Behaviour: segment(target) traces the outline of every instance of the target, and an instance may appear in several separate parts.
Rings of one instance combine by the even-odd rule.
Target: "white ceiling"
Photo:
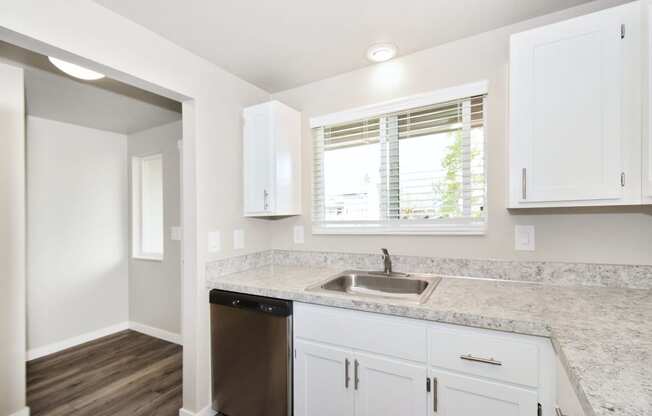
[[[0,41],[0,61],[25,67],[25,94],[27,114],[34,116],[122,134],[129,134],[172,122],[181,119],[181,108],[179,103],[126,84],[107,78],[97,81],[85,82],[67,76],[50,64],[46,57]]]
[[[369,65],[365,58],[366,49],[374,42],[392,42],[398,46],[400,55],[406,54],[580,4],[590,0],[307,0],[137,0],[93,0],[98,3],[151,30],[269,92],[276,92],[346,72]]]

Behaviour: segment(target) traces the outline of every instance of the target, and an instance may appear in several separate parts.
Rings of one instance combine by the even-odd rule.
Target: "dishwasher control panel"
[[[210,303],[236,308],[245,309],[283,317],[288,316],[292,314],[292,302],[285,300],[264,297],[232,292],[216,290],[210,291]]]

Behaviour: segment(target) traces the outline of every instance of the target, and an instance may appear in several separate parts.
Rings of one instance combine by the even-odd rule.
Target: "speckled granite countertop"
[[[218,277],[210,275],[207,287],[311,303],[518,333],[550,337],[568,372],[577,394],[588,416],[652,416],[652,290],[587,287],[566,287],[505,281],[461,278],[444,278],[426,303],[419,306],[399,301],[356,298],[346,295],[309,292],[304,289],[340,271],[336,269],[295,266],[266,266]]]

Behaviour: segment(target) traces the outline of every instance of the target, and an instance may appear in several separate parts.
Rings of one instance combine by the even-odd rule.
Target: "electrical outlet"
[[[233,231],[233,247],[235,250],[242,249],[245,247],[245,241],[244,230],[240,229],[238,229]]]
[[[522,251],[535,251],[535,227],[532,225],[515,225],[515,250]]]
[[[302,244],[305,242],[304,233],[304,226],[302,225],[295,225],[293,231],[294,231],[294,235],[293,239],[295,244]]]
[[[221,235],[220,231],[210,231],[208,234],[208,252],[211,253],[216,253],[220,251],[221,249]]]

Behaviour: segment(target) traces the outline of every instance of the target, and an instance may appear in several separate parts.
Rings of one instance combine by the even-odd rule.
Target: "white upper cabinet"
[[[542,207],[641,204],[641,118],[640,1],[512,35],[510,46],[510,180],[509,207]]]
[[[271,101],[243,109],[244,122],[243,137],[244,215],[254,217],[263,217],[301,215],[301,113],[277,101]]]
[[[644,124],[645,129],[643,153],[643,193],[644,203],[652,204],[652,1],[649,0],[644,15],[646,18],[645,50],[646,52],[644,66],[646,70],[645,80],[647,93],[645,97]]]

